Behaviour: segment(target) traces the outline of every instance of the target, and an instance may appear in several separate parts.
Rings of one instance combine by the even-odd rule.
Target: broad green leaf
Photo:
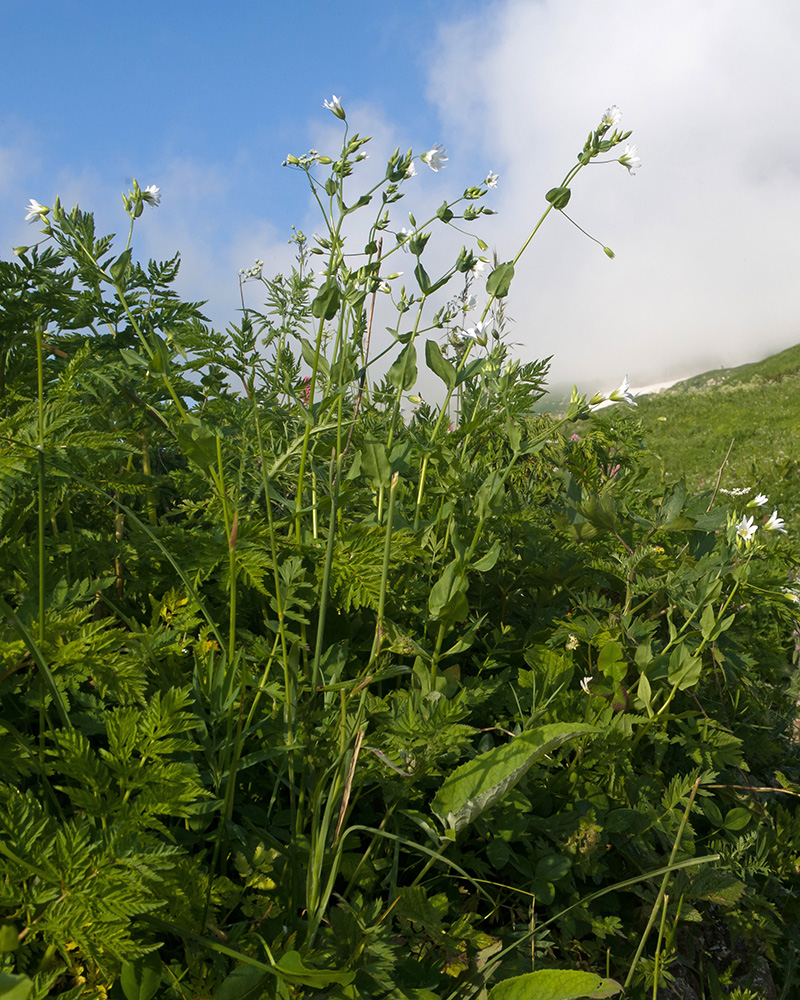
[[[742,807],[734,807],[726,813],[723,824],[725,828],[730,831],[738,831],[743,829],[747,826],[751,819],[751,813],[746,809]]]
[[[406,345],[395,360],[388,371],[387,376],[392,385],[404,392],[411,388],[415,383],[417,378],[416,353],[415,346],[412,341]]]
[[[487,280],[486,290],[489,295],[498,298],[502,298],[507,295],[515,272],[513,263],[508,262],[500,264],[492,271]]]
[[[33,988],[33,981],[25,975],[19,975],[0,973],[0,997],[3,1000],[27,1000]]]
[[[114,283],[119,285],[123,283],[127,270],[130,264],[132,253],[132,248],[128,248],[120,254],[116,261],[111,264],[108,269]]]
[[[471,823],[486,810],[502,799],[537,761],[553,750],[574,739],[597,732],[595,727],[580,724],[558,723],[544,726],[517,736],[508,743],[490,750],[459,767],[444,780],[432,803],[432,810],[448,832],[456,834]]]
[[[546,200],[555,208],[559,210],[563,210],[569,202],[571,195],[571,190],[567,187],[556,187],[548,191],[545,196]]]
[[[463,619],[468,612],[469,608],[464,592],[467,586],[462,560],[456,556],[447,566],[439,579],[430,590],[428,606],[431,618],[455,621]]]
[[[421,291],[424,294],[428,294],[431,289],[431,281],[420,260],[418,262],[414,271],[415,276]]]
[[[317,295],[311,304],[311,310],[312,314],[315,318],[329,320],[335,316],[339,308],[340,296],[339,287],[335,281],[327,281],[320,289]]]
[[[275,968],[282,978],[295,985],[304,985],[319,989],[334,983],[349,985],[355,977],[355,973],[312,968],[305,965],[299,953],[295,951],[288,951],[282,955]]]
[[[123,963],[120,981],[121,986],[127,1000],[150,1000],[158,989],[161,981],[162,963],[156,954],[150,953],[134,960]]]
[[[318,358],[314,346],[306,338],[301,338],[301,348],[303,359],[309,367],[313,370],[315,366],[327,376],[329,375],[330,369],[328,362],[320,350]]]
[[[686,690],[694,686],[699,681],[702,669],[702,662],[701,658],[693,656],[685,646],[681,645],[673,651],[670,657],[668,676],[669,683],[677,686],[679,690]]]
[[[383,442],[368,437],[363,444],[361,451],[361,465],[365,474],[371,479],[376,488],[383,486],[388,487],[391,476],[391,470],[385,446]]]
[[[556,881],[564,877],[569,871],[571,867],[571,863],[569,859],[562,855],[548,855],[537,862],[535,873],[535,878],[552,882]]]
[[[457,373],[456,381],[456,385],[460,385],[464,382],[470,380],[471,378],[480,374],[485,366],[486,362],[486,358],[476,358],[469,362],[461,371]]]
[[[488,552],[482,557],[472,564],[471,568],[480,572],[486,572],[492,569],[496,564],[500,555],[500,544],[499,540],[495,540]]]
[[[258,1000],[263,994],[264,987],[270,974],[255,966],[241,964],[228,974],[214,994],[214,1000]]]
[[[427,366],[444,382],[448,390],[453,389],[456,383],[456,370],[452,363],[443,357],[439,344],[435,341],[427,340],[425,349]]]
[[[488,1000],[582,1000],[582,998],[606,998],[621,992],[622,986],[612,979],[605,979],[596,974],[574,970],[541,970],[505,980],[497,984],[488,994]]]
[[[148,369],[151,373],[158,374],[165,374],[168,370],[171,359],[171,355],[168,347],[164,339],[157,334],[153,334],[149,339],[153,352],[148,364]]]
[[[213,430],[192,414],[187,414],[185,421],[179,424],[175,432],[179,447],[188,459],[205,471],[217,463],[217,438]]]
[[[11,924],[3,924],[0,928],[0,953],[15,951],[19,948],[19,937],[18,932],[15,926]]]

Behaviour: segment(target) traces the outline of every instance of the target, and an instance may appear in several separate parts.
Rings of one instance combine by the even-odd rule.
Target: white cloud
[[[763,5],[669,0],[647,5],[637,0],[505,1],[471,22],[442,26],[428,94],[439,105],[444,136],[461,135],[461,151],[501,172],[496,240],[501,258],[511,258],[544,207],[542,193],[559,182],[605,108],[615,102],[623,111],[622,127],[632,128],[644,164],[633,178],[617,165],[587,169],[576,180],[569,212],[581,226],[618,252],[613,262],[561,218],[549,218],[520,263],[508,305],[527,356],[554,354],[553,380],[612,381],[625,371],[639,384],[717,364],[742,363],[800,341],[800,285],[797,281],[800,145],[795,104],[800,82],[796,40],[800,32],[800,7],[788,0]]]

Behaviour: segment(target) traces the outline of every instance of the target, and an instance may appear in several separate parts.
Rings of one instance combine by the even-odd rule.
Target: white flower
[[[486,186],[490,188],[495,188],[498,182],[499,176],[494,173],[490,171],[485,180]]]
[[[783,533],[787,533],[784,520],[777,515],[777,510],[774,510],[772,514],[765,524],[764,526],[765,530],[777,531]]]
[[[580,685],[582,691],[586,694],[590,694],[589,686],[592,680],[592,676],[586,676],[581,680]]]
[[[579,644],[579,642],[577,638],[574,634],[570,634],[567,642],[565,646],[566,650],[573,650],[577,648]]]
[[[444,165],[449,158],[444,155],[446,151],[440,143],[436,143],[433,148],[423,154],[421,158],[433,171],[438,172]]]
[[[639,168],[641,164],[641,160],[638,154],[636,145],[626,145],[622,154],[617,160],[628,169],[629,173],[633,174],[635,170]]]
[[[477,298],[474,294],[470,294],[464,301],[462,304],[462,308],[463,312],[467,312],[473,310],[477,305]]]
[[[340,100],[336,95],[332,95],[332,98],[330,102],[326,100],[323,103],[323,107],[329,110],[337,117],[343,120],[345,119],[345,114]]]
[[[618,388],[611,393],[608,399],[614,402],[619,401],[623,401],[633,406],[638,406],[630,390],[630,381],[627,374]]]
[[[410,161],[408,166],[405,172],[405,178],[410,178],[416,176],[417,173],[415,165],[413,161]]]
[[[464,331],[466,337],[474,341],[481,346],[486,346],[488,339],[489,327],[489,323],[478,321],[475,326]]]
[[[763,506],[768,503],[768,498],[766,495],[759,493],[748,503],[747,507],[758,507]]]
[[[616,105],[611,105],[604,113],[601,120],[601,126],[614,126],[618,124],[621,118],[621,113],[619,109]]]
[[[31,198],[29,204],[26,208],[27,212],[25,219],[27,221],[37,218],[43,219],[49,213],[50,209],[47,207],[40,204],[35,199]]]
[[[742,538],[745,542],[749,542],[753,537],[757,531],[757,527],[754,523],[754,518],[743,515],[740,521],[736,526],[737,535]]]
[[[478,259],[473,266],[470,273],[476,278],[481,276],[487,265],[486,261]]]
[[[154,207],[160,205],[161,196],[160,189],[154,185],[150,185],[142,190],[142,197],[145,202]]]

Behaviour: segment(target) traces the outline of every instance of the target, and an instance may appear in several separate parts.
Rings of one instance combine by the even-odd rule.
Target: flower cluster
[[[748,544],[753,540],[760,526],[755,523],[755,516],[744,513],[735,525],[736,535],[736,540]],[[763,524],[763,530],[785,534],[787,533],[784,519],[780,517],[776,508]],[[747,504],[747,508],[757,508],[766,505],[769,501],[766,495],[759,493]],[[749,489],[734,491],[725,491],[731,493],[749,492]]]
[[[239,275],[241,280],[245,281],[249,279],[260,279],[262,274],[264,263],[262,259],[256,259],[253,266],[246,269],[239,269]]]

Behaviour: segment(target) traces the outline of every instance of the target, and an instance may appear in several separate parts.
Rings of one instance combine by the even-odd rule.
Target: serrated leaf
[[[597,974],[573,970],[541,970],[502,981],[492,988],[488,995],[488,1000],[578,1000],[610,997],[620,992],[623,987],[613,979],[604,979]]]
[[[556,723],[521,734],[506,744],[492,749],[459,767],[444,780],[432,803],[432,810],[448,832],[456,834],[474,821],[479,815],[502,799],[537,761],[553,750],[574,739],[597,732],[595,727],[580,724]]]

